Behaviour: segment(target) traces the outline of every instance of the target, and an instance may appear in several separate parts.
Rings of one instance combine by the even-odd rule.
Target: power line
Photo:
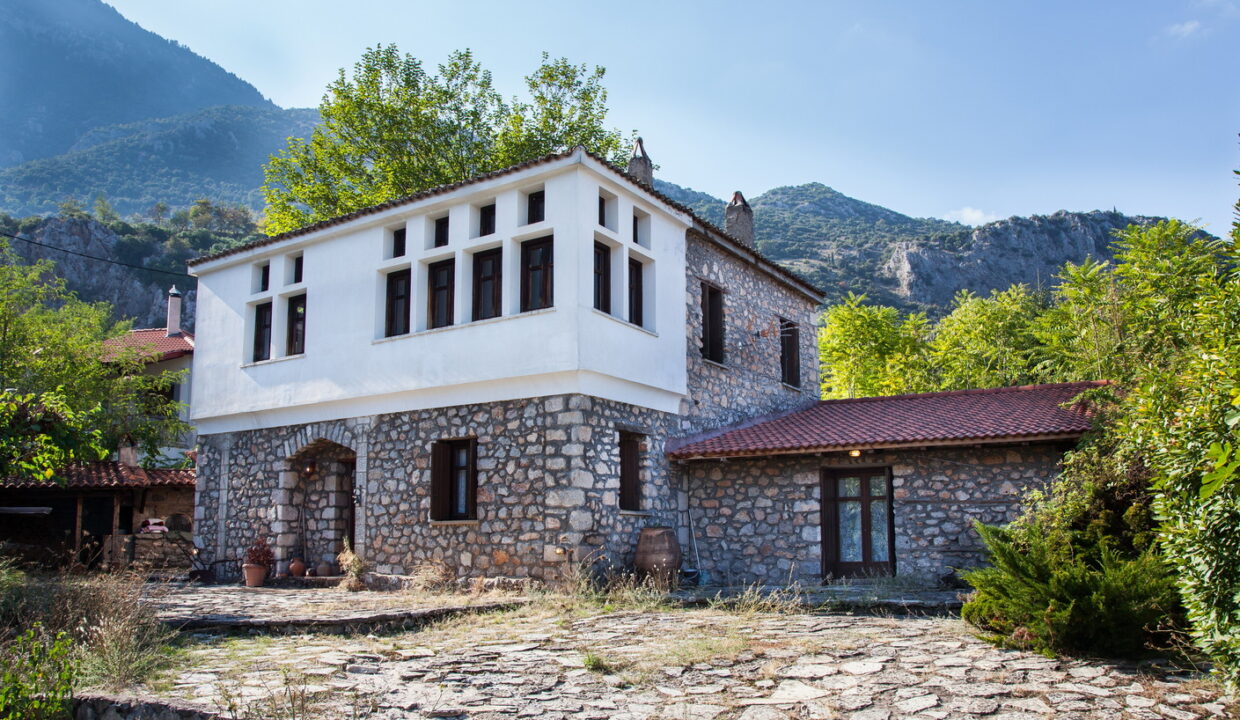
[[[0,231],[0,236],[11,238],[49,249],[89,259],[134,269],[185,278],[193,278],[190,274],[151,268],[87,254],[53,246],[23,237]]]

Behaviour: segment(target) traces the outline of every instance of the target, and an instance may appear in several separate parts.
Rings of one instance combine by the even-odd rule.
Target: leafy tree
[[[427,71],[421,61],[391,45],[367,49],[349,77],[342,68],[319,105],[322,122],[306,141],[295,138],[265,166],[266,230],[274,234],[442,184],[450,183],[578,145],[618,161],[624,149],[624,138],[618,130],[604,128],[607,95],[602,85],[603,69],[572,65],[563,59],[551,60],[544,54],[542,63],[526,80],[530,99],[505,101],[494,88],[491,76],[468,50],[454,52],[435,74]]]
[[[7,454],[0,463],[25,475],[43,475],[50,466],[64,460],[93,459],[101,448],[114,448],[123,442],[134,444],[152,454],[188,429],[177,417],[177,406],[164,393],[181,378],[181,373],[146,374],[140,350],[109,354],[102,342],[123,333],[127,328],[110,320],[111,310],[105,303],[86,304],[65,289],[63,280],[54,277],[50,260],[26,266],[5,244],[0,244],[0,387],[5,389],[2,412],[8,421],[2,442]]]
[[[1043,304],[1025,285],[1016,285],[1007,290],[995,292],[984,298],[963,290],[955,299],[952,312],[936,323],[929,347],[930,363],[936,374],[936,386],[941,389],[978,388],[1025,384],[1036,381],[1035,364],[1035,350],[1039,343],[1034,331],[1035,322],[1044,308]]]
[[[927,350],[926,339],[928,327],[925,315],[916,313],[905,316],[894,308],[864,304],[865,297],[849,293],[842,303],[828,308],[819,339],[819,351],[822,370],[822,396],[826,398],[841,398],[914,392],[924,389],[929,381],[926,376]]]

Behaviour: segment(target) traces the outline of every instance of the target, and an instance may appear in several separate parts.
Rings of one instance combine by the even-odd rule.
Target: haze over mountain
[[[175,42],[144,30],[98,0],[0,0],[0,63],[19,70],[0,75],[0,103],[21,110],[0,115],[0,211],[15,216],[50,215],[69,197],[88,207],[96,197],[105,197],[120,215],[146,214],[157,201],[181,209],[204,197],[216,203],[261,209],[262,164],[292,136],[305,137],[318,119],[316,109],[278,109],[249,84]],[[849,292],[865,293],[872,301],[940,313],[960,288],[982,293],[1020,281],[1046,287],[1064,262],[1109,257],[1113,230],[1152,219],[1097,211],[1005,220],[976,228],[934,218],[915,218],[847,196],[821,183],[774,188],[751,198],[759,249],[823,287],[832,301]],[[221,238],[177,235],[155,225],[101,224],[78,215],[55,221],[27,221],[10,225],[88,252],[131,261],[168,263]],[[107,299],[130,313],[160,297],[166,277],[139,272],[140,302],[117,300],[136,286],[92,278],[88,266],[77,262],[61,269],[86,299]],[[724,201],[656,178],[657,188],[716,224],[722,224]],[[26,248],[23,253],[33,258],[39,251]],[[46,253],[60,263],[64,254]]]

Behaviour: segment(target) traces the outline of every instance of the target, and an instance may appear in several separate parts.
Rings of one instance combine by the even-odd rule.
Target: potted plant
[[[274,564],[274,554],[263,538],[259,537],[246,552],[245,561],[242,566],[246,587],[261,587],[268,571]]]

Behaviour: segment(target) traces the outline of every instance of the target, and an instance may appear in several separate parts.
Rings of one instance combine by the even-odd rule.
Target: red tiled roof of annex
[[[810,408],[777,417],[727,428],[671,448],[667,454],[674,459],[748,456],[888,447],[911,447],[970,443],[1000,443],[1032,438],[1076,438],[1091,429],[1091,414],[1083,403],[1069,404],[1084,391],[1105,385],[1106,381],[1094,381],[823,401]]]
[[[124,335],[104,341],[105,353],[105,360],[115,359],[126,349],[134,349],[151,362],[174,359],[194,352],[194,336],[183,331],[177,335],[168,336],[166,328],[153,328],[132,330]]]
[[[98,462],[77,464],[62,469],[56,473],[56,479],[45,482],[14,478],[0,478],[0,489],[88,489],[166,487],[195,487],[196,473],[195,469],[145,468],[129,466],[115,461],[100,461]]]

